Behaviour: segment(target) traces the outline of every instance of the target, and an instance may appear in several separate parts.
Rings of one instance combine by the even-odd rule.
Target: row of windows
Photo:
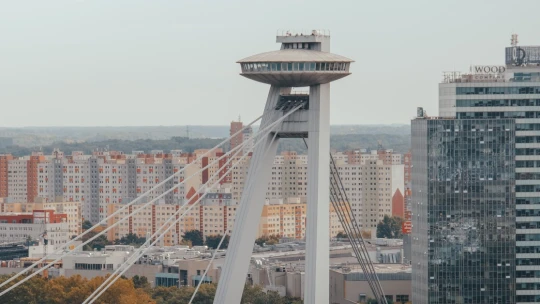
[[[111,270],[113,269],[113,264],[99,264],[79,263],[75,263],[75,269],[86,270],[100,270],[104,269]]]
[[[517,124],[516,127],[516,131],[535,131],[540,130],[540,124]]]
[[[517,209],[516,212],[516,216],[530,216],[528,217],[536,216],[540,216],[540,209]]]
[[[540,234],[519,234],[517,235],[516,236],[516,241],[540,241]]]
[[[343,62],[332,62],[326,63],[322,62],[292,62],[278,63],[273,62],[273,63],[241,63],[242,72],[259,72],[282,71],[349,71],[349,63]]]
[[[516,82],[529,82],[533,81],[536,82],[540,81],[540,73],[514,73],[514,76],[513,81]]]
[[[529,87],[460,87],[456,88],[456,95],[470,95],[493,94],[540,94],[540,87],[536,86]]]
[[[527,198],[516,198],[516,205],[527,205],[536,204],[540,204],[540,197],[529,197]]]
[[[540,228],[540,222],[517,222],[516,225],[516,229],[536,229]]]
[[[540,112],[532,111],[517,111],[513,112],[461,112],[456,115],[458,119],[484,118],[498,119],[503,118],[540,118]]]
[[[540,247],[534,246],[526,246],[524,247],[520,246],[516,246],[516,252],[517,254],[524,253],[540,253]],[[536,277],[539,277],[540,279],[540,275]],[[540,274],[540,270],[538,273]]]
[[[504,99],[482,100],[465,100],[457,99],[456,102],[456,107],[491,107],[514,106],[540,106],[540,99]]]
[[[516,185],[516,192],[540,192],[540,185]]]
[[[516,173],[515,177],[517,181],[518,180],[540,180],[540,173],[524,172],[526,173]]]
[[[519,136],[521,137],[516,137],[516,143],[540,143],[540,136]]]

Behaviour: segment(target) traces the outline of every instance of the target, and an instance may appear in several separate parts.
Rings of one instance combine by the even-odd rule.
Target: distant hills
[[[67,153],[74,151],[82,151],[89,153],[97,149],[102,150],[117,150],[129,153],[134,150],[163,150],[180,149],[186,151],[192,151],[198,148],[210,148],[216,145],[223,139],[229,136],[229,126],[189,126],[189,138],[187,138],[188,130],[187,126],[159,126],[151,127],[144,126],[140,127],[37,127],[15,128],[0,128],[0,137],[13,137],[14,146],[0,149],[0,153],[11,153],[18,156],[28,154],[33,151],[41,150],[48,155],[56,147]],[[393,149],[397,152],[404,153],[410,149],[410,125],[333,125],[331,129],[331,147],[338,150],[357,149],[363,148],[376,150],[379,140],[384,148]],[[298,139],[281,140],[279,150],[292,150],[300,152],[305,152],[305,146],[302,140]],[[254,127],[255,132],[258,127]]]

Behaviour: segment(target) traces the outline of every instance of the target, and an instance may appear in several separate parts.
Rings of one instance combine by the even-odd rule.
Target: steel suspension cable
[[[331,202],[336,212],[346,234],[349,236],[353,235],[353,232],[348,224],[346,224],[347,220],[340,207],[336,206],[339,202],[332,190],[331,191]],[[357,245],[351,242],[351,246],[357,259],[361,259],[361,254]],[[367,276],[368,272],[366,266],[363,261],[359,260],[359,264],[362,269]],[[376,288],[373,284],[372,280],[370,278],[366,278],[371,289],[372,290],[376,290]]]
[[[258,131],[257,137],[262,132],[274,127],[276,125],[281,122],[287,117],[302,107],[302,105],[299,106],[293,109],[288,112],[271,124],[266,127]],[[134,261],[131,261],[129,266],[123,269],[119,276],[117,276],[112,279],[113,281],[108,284],[104,289],[102,289],[98,295],[88,303],[90,304],[98,298],[118,279],[118,277],[122,275],[126,272]],[[210,188],[212,188],[224,178],[233,169],[235,165],[239,163],[248,155],[245,155],[240,158],[236,164],[227,170],[227,172],[220,177],[217,182],[213,184]],[[199,202],[205,196],[202,196],[194,203],[177,219],[173,225],[177,222]],[[148,248],[144,249],[140,255],[141,256],[159,240],[159,236]],[[264,134],[266,136],[263,136],[256,142],[254,146],[256,146],[272,131],[269,131]],[[181,210],[179,210],[169,218],[168,222],[174,218],[179,212]],[[164,232],[161,235],[165,234],[170,230],[172,226],[171,226]],[[219,169],[209,180],[213,178],[214,178],[214,176],[220,172]],[[98,287],[98,289],[103,285],[106,283],[104,281],[104,283]],[[274,135],[274,139],[277,134],[277,131]],[[230,158],[228,162],[227,163],[229,162],[234,158]],[[161,226],[164,227],[167,223]],[[149,239],[151,239],[155,236],[153,236]],[[110,278],[114,276],[110,276],[109,278]],[[140,250],[142,247],[138,249]],[[91,296],[89,298],[93,296],[91,294]],[[226,167],[227,164],[224,166]],[[137,259],[134,260],[136,261]]]
[[[364,274],[373,280],[375,288],[374,292],[378,299],[377,299],[380,303],[385,304],[387,303],[382,287],[379,280],[372,262],[371,261],[366,247],[365,246],[365,242],[361,233],[361,230],[354,216],[351,211],[350,201],[349,200],[345,190],[334,160],[332,155],[330,155],[331,163],[333,170],[330,170],[336,172],[332,176],[337,187],[336,187],[341,198],[347,205],[348,209],[347,209],[349,216],[351,220],[350,225],[355,232],[356,236],[352,235],[349,238],[352,244],[353,240],[358,246],[358,244],[367,268],[368,268],[368,272]]]
[[[228,233],[224,233],[209,262],[202,276],[202,278],[198,283],[196,287],[188,304],[191,304],[195,297],[202,283],[208,272],[211,265],[215,258],[217,253],[221,246],[227,234]],[[273,137],[271,141],[265,150],[264,154],[265,156],[268,154],[269,150],[274,142],[278,132],[275,132]]]
[[[64,248],[67,248],[77,240],[96,228],[124,210],[137,202],[168,182],[175,177],[185,171],[190,164],[170,176],[132,201],[110,215],[74,238],[64,245]],[[63,249],[59,249],[45,256],[28,267],[19,272],[7,280],[0,284],[0,288],[1,288],[8,284],[23,274],[27,272],[46,260],[51,255],[60,253],[64,251]],[[213,148],[207,151],[192,163],[196,163],[208,154],[224,144],[251,126],[262,118],[262,114],[243,128],[221,142]],[[86,243],[84,243],[68,251],[73,251],[83,246]],[[99,234],[87,241],[88,242],[96,238],[100,235],[104,233],[104,230]],[[11,289],[9,289],[0,293],[1,296]],[[49,263],[46,267],[49,267],[53,263]],[[39,273],[41,269],[33,273]]]
[[[3,295],[32,277],[40,273],[44,269],[52,265],[71,253],[71,252],[76,250],[82,247],[121,223],[125,220],[137,214],[142,211],[146,207],[158,200],[183,184],[201,172],[205,169],[213,165],[223,158],[228,156],[228,153],[223,155],[208,165],[200,169],[196,172],[185,179],[181,182],[172,187],[150,201],[140,206],[113,224],[109,226],[84,242],[75,247],[75,248],[65,252],[62,255],[51,262],[32,273],[14,285],[1,292],[0,295],[1,297]],[[232,151],[237,150],[237,152],[241,150],[249,142],[245,142],[231,150]],[[22,273],[26,272],[28,270],[26,269],[19,272],[18,277]],[[45,257],[41,259],[45,259]]]
[[[180,207],[164,224],[162,224],[159,228],[144,244],[135,251],[131,257],[127,260],[108,277],[82,304],[91,303],[101,296],[118,278],[118,277],[122,275],[148,250],[162,237],[168,232],[168,230],[162,233],[159,232],[166,227],[182,210]],[[221,180],[225,178],[228,174],[237,164],[243,160],[242,158],[230,167],[210,188],[212,188],[218,184]],[[223,166],[223,167],[227,167],[231,161],[233,161],[242,150],[240,149],[231,156]],[[219,169],[207,180],[211,180],[221,173]],[[183,213],[173,224],[173,225],[180,221],[186,213]],[[265,137],[261,137],[255,144],[254,146],[258,145]],[[152,239],[156,239],[151,245],[146,248],[145,247]],[[198,188],[198,192],[205,188],[206,184],[205,184]],[[201,196],[193,205],[197,204],[205,196]],[[122,272],[117,276],[115,275],[119,272]],[[182,205],[183,209],[187,204]],[[137,257],[133,261],[132,260],[133,257]],[[106,284],[106,288],[102,289]],[[98,292],[100,293],[96,296],[95,296]],[[270,132],[269,130],[266,134]]]
[[[332,203],[339,217],[343,227],[349,238],[351,245],[361,267],[367,279],[369,285],[372,290],[376,295],[378,289],[374,282],[374,279],[369,270],[367,264],[371,262],[368,256],[368,260],[364,257],[361,249],[359,249],[363,247],[358,244],[358,239],[353,237],[359,232],[356,232],[356,234],[350,224],[351,219],[352,215],[348,213],[344,205],[344,201],[343,197],[340,201],[336,192],[336,188],[335,179],[331,177],[331,189]],[[331,174],[334,175],[334,171],[333,173],[331,169]]]
[[[339,203],[340,202],[335,191],[335,184],[332,184],[332,188],[331,192],[332,198],[332,203],[339,217],[346,234],[347,234],[353,250],[361,268],[364,273],[372,291],[376,296],[378,289],[374,283],[374,279],[369,270],[366,264],[370,263],[370,260],[366,260],[355,236],[358,233],[355,233],[349,222],[351,220],[349,215],[349,219],[345,218],[347,217],[343,208]],[[343,204],[343,199],[341,201]],[[379,298],[378,296],[375,298]]]
[[[346,232],[354,252],[368,282],[368,283],[378,302],[382,304],[387,304],[387,302],[383,291],[370,258],[358,225],[354,216],[351,211],[351,207],[350,202],[347,196],[340,177],[333,157],[330,152],[330,186],[331,202]],[[303,139],[305,146],[309,149],[306,141]]]
[[[331,178],[331,201],[333,206],[344,229],[347,236],[355,236],[353,230],[349,224],[350,220],[350,216],[348,217],[340,204],[340,200],[337,196],[335,189],[335,185]],[[363,270],[367,273],[367,269],[363,262],[364,262],[363,258],[360,251],[358,244],[351,242],[351,246],[357,258],[362,258],[362,261],[358,261]],[[371,286],[372,282],[368,278],[368,282]],[[341,199],[341,205],[343,202]],[[374,289],[374,286],[371,287]]]

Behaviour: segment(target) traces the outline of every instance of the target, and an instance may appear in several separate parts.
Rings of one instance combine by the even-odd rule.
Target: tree
[[[90,280],[79,275],[68,277],[61,276],[57,278],[47,279],[37,275],[9,293],[9,296],[2,298],[2,304],[67,304],[84,302],[96,288],[104,282],[107,277],[96,277]],[[159,287],[151,288],[145,276],[134,276],[131,280],[122,276],[94,302],[100,304],[116,303],[123,304],[165,304],[188,303],[194,293],[195,287]],[[241,302],[243,304],[303,304],[300,299],[288,297],[280,297],[278,293],[273,291],[265,292],[261,286],[255,286],[245,285]],[[216,293],[216,284],[211,283],[201,285],[192,303],[205,304],[212,304]],[[8,279],[10,275],[2,275],[0,279],[0,283]],[[23,279],[24,276],[15,280],[12,284],[0,289],[0,291]]]
[[[42,304],[40,303],[55,304],[82,303],[100,285],[104,282],[105,277],[97,277],[89,280],[78,275],[67,277],[61,276],[57,278],[50,279],[46,279],[39,275],[32,278],[17,288],[13,290],[6,296],[2,298],[2,304]],[[142,304],[157,303],[142,289],[136,289],[132,281],[126,279],[120,278],[107,290],[103,294],[95,303],[102,304],[108,303],[131,304]],[[0,282],[7,280],[10,276],[0,276]],[[23,277],[20,277],[14,281],[19,282]]]
[[[103,249],[106,245],[111,245],[111,242],[107,240],[107,239],[104,235],[100,235],[100,236],[90,242],[84,246],[84,250],[88,250],[89,251],[95,249],[99,250]],[[82,237],[82,241],[84,242],[93,237],[98,233],[94,231],[91,231]]]
[[[143,289],[148,290],[152,287],[151,286],[146,276],[140,276],[136,275],[132,277],[132,280],[135,288],[139,288]]]
[[[93,227],[93,225],[90,221],[86,220],[82,223],[82,228],[83,230],[87,230]]]
[[[341,231],[336,235],[336,238],[346,238],[348,237],[347,234]]]
[[[368,304],[378,304],[378,301],[376,299],[368,298],[367,302],[365,303]],[[393,304],[394,302],[392,300],[388,299],[387,300],[387,304]]]
[[[223,236],[221,235],[216,235],[212,236],[207,236],[206,240],[206,244],[209,248],[216,249],[218,246],[220,241]],[[220,249],[226,249],[228,246],[230,237],[227,234],[224,239],[222,245],[221,243]]]
[[[192,247],[193,246],[191,241],[190,240],[182,239],[179,243],[179,245],[184,245],[190,247]]]
[[[396,216],[390,217],[387,215],[385,215],[382,221],[377,224],[377,238],[388,238],[393,239],[398,238],[402,238],[402,228],[403,218]]]
[[[268,245],[273,245],[279,243],[279,236],[277,235],[264,235],[257,239],[256,239],[255,243],[260,246],[263,246],[263,244]]]
[[[183,236],[183,239],[190,241],[191,241],[192,246],[201,246],[204,244],[202,232],[198,230],[189,230],[191,231],[186,231]]]
[[[115,240],[115,244],[120,245],[141,245],[145,243],[146,239],[145,237],[140,237],[133,233],[130,233],[126,235],[119,239]]]

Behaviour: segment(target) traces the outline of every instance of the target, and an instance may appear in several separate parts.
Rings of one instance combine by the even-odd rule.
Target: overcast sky
[[[430,115],[437,115],[438,84],[444,70],[468,71],[470,64],[504,64],[504,47],[509,45],[511,32],[518,32],[521,45],[540,45],[540,1],[432,1],[292,1],[216,1],[157,0],[19,1],[0,0],[0,126],[121,126],[152,125],[224,125],[240,116],[246,123],[261,114],[269,87],[241,77],[236,61],[253,54],[279,49],[274,39],[277,29],[330,29],[332,38],[332,52],[354,59],[352,75],[331,85],[331,124],[375,124],[408,123],[415,114],[417,106],[424,106]]]

